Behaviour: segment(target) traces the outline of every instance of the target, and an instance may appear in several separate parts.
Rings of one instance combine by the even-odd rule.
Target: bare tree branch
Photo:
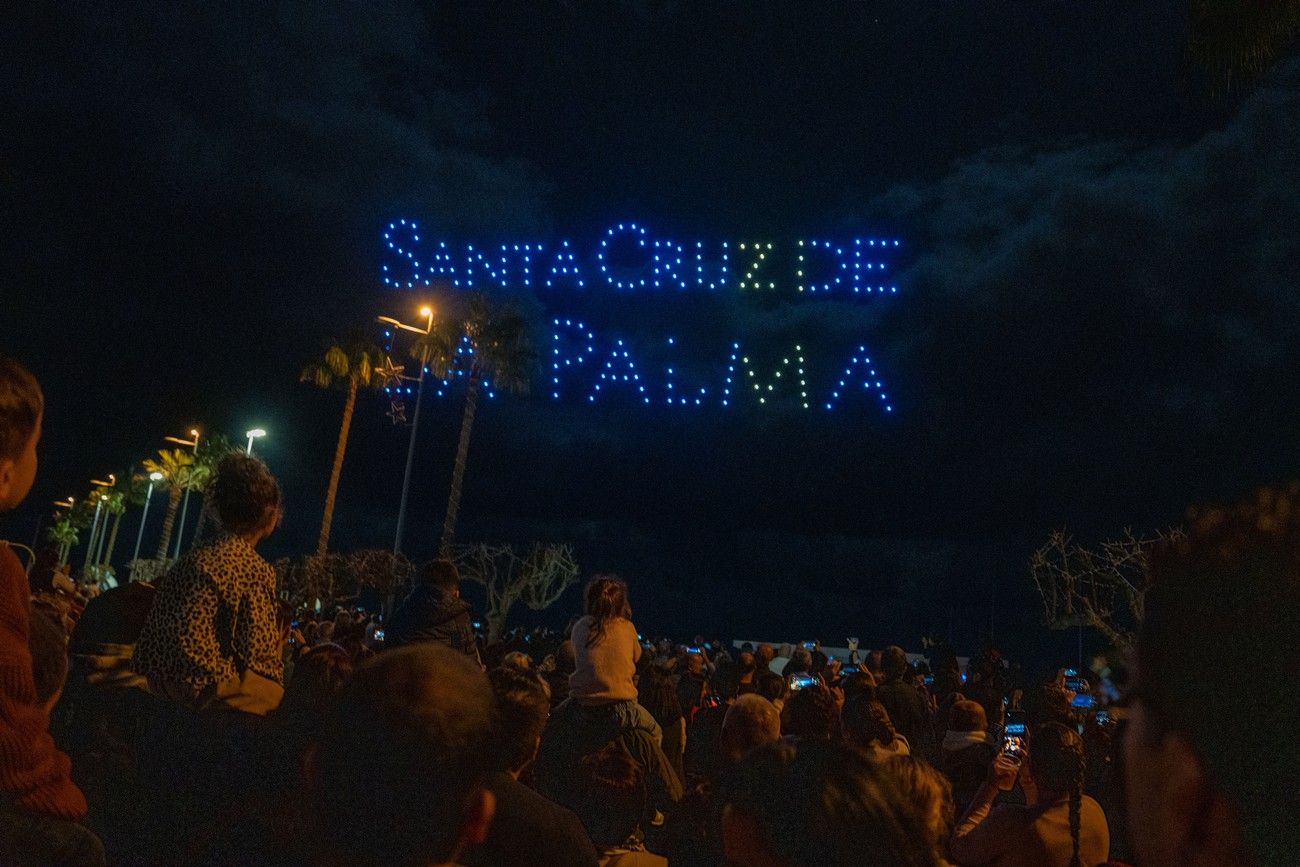
[[[1181,536],[1181,530],[1174,529],[1139,537],[1127,528],[1121,538],[1104,542],[1092,549],[1078,546],[1064,530],[1054,532],[1030,560],[1031,576],[1043,602],[1045,622],[1052,628],[1068,628],[1084,624],[1097,629],[1112,643],[1123,649],[1131,648],[1144,613],[1144,597],[1148,585],[1147,564],[1150,552],[1157,544]]]
[[[509,612],[516,602],[522,602],[533,610],[542,610],[555,602],[569,586],[577,582],[579,569],[569,546],[537,543],[522,557],[509,545],[493,545],[482,544],[459,547],[452,552],[462,577],[484,586],[487,592],[487,609],[483,617],[488,625],[488,641],[494,641],[502,635]]]

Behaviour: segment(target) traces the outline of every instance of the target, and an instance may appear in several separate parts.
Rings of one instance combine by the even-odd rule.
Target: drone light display
[[[762,333],[718,335],[717,328],[738,301],[769,311],[832,302],[841,304],[884,303],[898,291],[891,279],[901,247],[897,239],[870,238],[687,242],[656,235],[640,223],[614,224],[585,249],[566,240],[485,246],[427,238],[416,221],[399,218],[382,232],[381,278],[393,289],[416,291],[436,284],[458,290],[529,294],[547,307],[550,341],[542,350],[546,397],[558,401],[669,407],[677,410],[743,407],[831,411],[851,405],[868,405],[885,414],[894,409],[863,335],[828,342],[815,335],[789,335],[784,328]],[[466,338],[451,372],[435,391],[442,397],[464,371],[459,355],[474,351]]]

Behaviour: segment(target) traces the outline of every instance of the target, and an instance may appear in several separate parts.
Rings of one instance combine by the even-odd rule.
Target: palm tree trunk
[[[358,380],[354,376],[349,378],[349,388],[336,447],[336,451],[326,496],[322,521],[316,553],[319,557],[327,552],[338,485],[344,460],[358,388]]]
[[[102,561],[103,565],[110,565],[112,560],[118,535],[119,528],[125,509],[115,515],[112,529],[107,544],[107,551]]]
[[[450,555],[456,529],[463,482],[471,433],[475,415],[479,386],[479,368],[476,362],[471,370],[458,446],[454,464],[447,509],[440,545],[440,556],[447,559]]]
[[[159,561],[167,558],[167,553],[181,499],[181,488],[174,484],[169,489],[169,497],[168,506],[161,532],[161,536],[155,557]]]
[[[204,492],[202,505],[200,511],[194,536],[192,540],[191,550],[196,549],[203,536],[203,533],[210,514],[209,502]]]

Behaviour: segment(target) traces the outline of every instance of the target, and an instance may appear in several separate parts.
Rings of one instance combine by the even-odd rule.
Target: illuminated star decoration
[[[375,370],[375,375],[379,377],[385,386],[400,386],[404,378],[404,373],[405,369],[404,365],[396,365],[393,361],[390,356],[386,356],[383,364]]]
[[[399,426],[407,424],[406,409],[404,402],[400,399],[396,399],[391,401],[389,410],[386,414],[395,426]]]

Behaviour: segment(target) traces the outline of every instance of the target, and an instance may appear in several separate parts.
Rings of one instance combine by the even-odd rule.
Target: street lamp
[[[189,501],[192,489],[190,485],[186,485],[180,516],[180,520],[176,535],[173,559],[178,559],[179,557]],[[193,439],[189,440],[169,436],[165,436],[163,440],[193,448],[196,458],[201,435],[197,429],[191,429],[189,432]]]
[[[264,437],[268,434],[264,429],[256,428],[245,432],[248,439],[247,445],[246,455],[251,456],[252,449],[254,440]]]
[[[96,543],[102,533],[99,523],[99,519],[104,504],[108,499],[106,495],[100,494],[96,499],[96,509],[88,542],[86,558],[83,568],[83,572],[91,563],[95,559]],[[108,481],[98,480],[91,480],[91,485],[100,488],[112,488],[116,482],[115,474],[108,474]],[[104,525],[106,529],[108,516],[104,515]]]
[[[427,359],[427,354],[423,353],[416,359],[418,364],[416,401],[412,421],[395,535],[394,554],[400,554],[401,550],[407,504],[420,411]],[[419,315],[425,318],[426,323],[424,329],[403,323],[391,317],[379,316],[376,320],[399,329],[412,332],[427,337],[433,329],[434,312],[431,306],[425,305],[419,311]]]
[[[149,485],[147,490],[146,499],[143,509],[134,552],[132,562],[138,561],[141,545],[152,493],[157,482],[161,481],[164,477],[162,473],[156,471],[149,474]]]

